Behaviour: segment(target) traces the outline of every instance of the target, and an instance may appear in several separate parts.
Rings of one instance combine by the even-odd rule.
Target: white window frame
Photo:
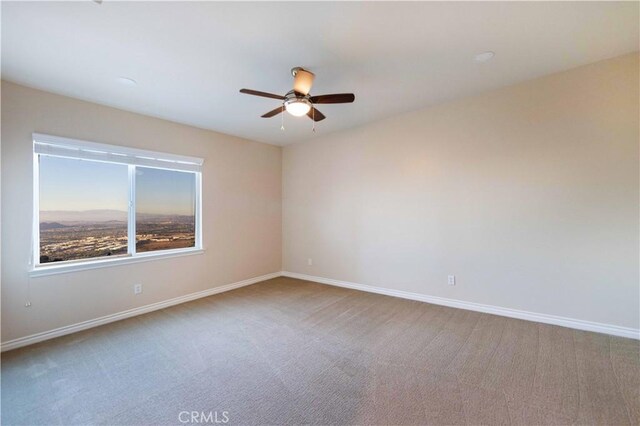
[[[34,133],[33,138],[33,215],[31,268],[29,272],[31,277],[35,277],[126,264],[204,253],[202,235],[202,171],[203,159],[198,158],[131,148]],[[39,212],[40,187],[39,176],[39,160],[41,155],[128,165],[128,247],[127,254],[110,257],[101,257],[40,264],[40,235]],[[152,251],[136,253],[136,181],[136,166],[193,173],[195,177],[195,247]]]

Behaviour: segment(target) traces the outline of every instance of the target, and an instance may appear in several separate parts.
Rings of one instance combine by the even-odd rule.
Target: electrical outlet
[[[142,293],[142,284],[136,284],[133,286],[134,294],[137,295]]]
[[[452,285],[451,286],[455,285],[455,275],[448,275],[448,285]]]
[[[307,259],[307,264],[310,266],[314,265],[313,264],[313,260],[310,258]]]

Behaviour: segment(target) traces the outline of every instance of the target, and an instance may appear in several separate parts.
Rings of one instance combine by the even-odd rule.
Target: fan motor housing
[[[305,99],[310,102],[310,97],[309,95],[305,95],[294,90],[291,90],[284,95],[285,99],[285,104],[287,100],[301,99]]]
[[[285,106],[289,104],[298,103],[303,103],[309,105],[311,108],[312,104],[306,97],[293,97],[285,100],[284,103]]]

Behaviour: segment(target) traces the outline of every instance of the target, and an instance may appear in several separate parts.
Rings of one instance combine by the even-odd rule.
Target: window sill
[[[197,248],[183,249],[160,251],[162,252],[137,254],[134,256],[126,256],[113,258],[60,264],[54,264],[39,266],[32,269],[28,272],[30,277],[38,277],[86,270],[130,264],[177,257],[203,254],[206,250]]]

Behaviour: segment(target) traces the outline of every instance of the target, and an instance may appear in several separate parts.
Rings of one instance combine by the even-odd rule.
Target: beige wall
[[[2,341],[9,340],[203,290],[278,271],[281,267],[281,148],[169,122],[2,82],[1,210],[2,224]],[[203,174],[203,237],[205,254],[28,279],[32,199],[32,132],[42,133],[205,158]],[[133,297],[133,283],[143,283],[144,294]],[[33,305],[29,309],[23,306],[28,297]]]
[[[418,293],[635,328],[639,326],[638,236],[639,232],[638,137],[638,54],[632,54],[358,128],[286,147],[283,152],[283,265],[287,271]],[[456,274],[457,286],[447,286],[447,274]]]
[[[468,301],[635,328],[639,327],[638,236],[638,161],[638,54],[633,54],[377,123],[286,147],[282,161],[280,148],[63,97],[2,82],[1,212],[2,222],[2,342],[280,270],[282,260],[288,271]],[[205,158],[203,204],[205,254],[29,279],[27,271],[30,254],[32,131]],[[144,294],[133,297],[132,283],[143,283]],[[446,286],[446,275],[456,274],[457,286]],[[23,307],[28,298],[33,306]]]

